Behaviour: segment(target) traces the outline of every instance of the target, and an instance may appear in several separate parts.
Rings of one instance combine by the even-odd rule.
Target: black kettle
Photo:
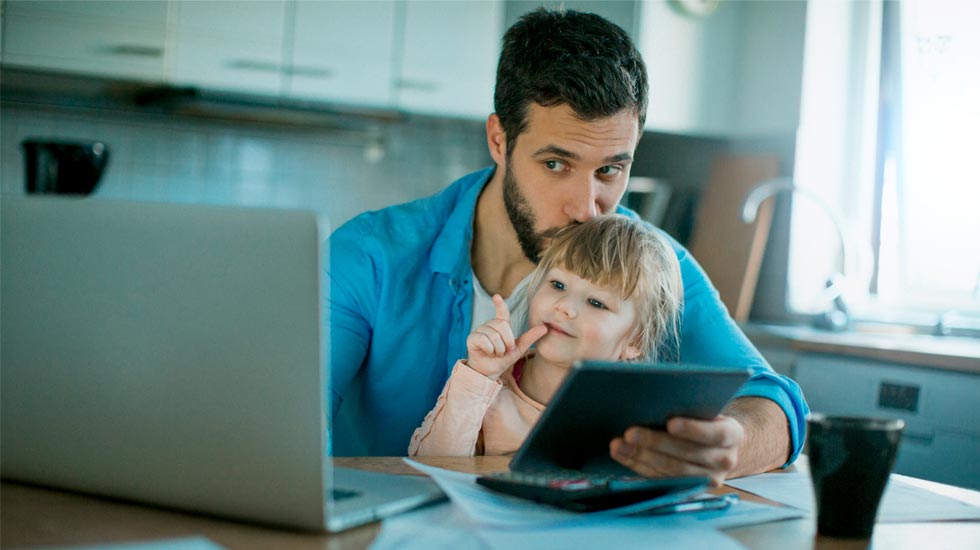
[[[32,139],[26,139],[21,144],[25,154],[26,168],[26,193],[38,193],[88,195],[94,191],[107,165],[109,154],[108,146],[102,142],[75,142]]]

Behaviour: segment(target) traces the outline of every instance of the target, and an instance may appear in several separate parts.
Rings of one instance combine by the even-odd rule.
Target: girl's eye
[[[563,290],[565,289],[565,285],[561,282],[557,280],[552,280],[550,283],[552,287],[553,288],[557,290]]]
[[[588,298],[588,303],[592,306],[598,309],[607,309],[607,307],[601,302],[595,299],[591,298],[589,300]]]

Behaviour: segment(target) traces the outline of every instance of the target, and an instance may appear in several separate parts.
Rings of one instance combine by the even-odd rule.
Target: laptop
[[[0,217],[0,474],[4,479],[124,499],[252,522],[315,531],[339,531],[445,498],[431,480],[333,467],[326,450],[325,379],[320,357],[328,357],[327,330],[321,330],[319,249],[327,230],[319,231],[316,215],[303,211],[4,195]]]

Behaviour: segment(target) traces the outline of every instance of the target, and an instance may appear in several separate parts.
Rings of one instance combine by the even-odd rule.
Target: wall
[[[105,141],[110,149],[109,166],[94,196],[101,198],[296,208],[311,208],[329,216],[334,227],[363,211],[432,194],[462,175],[491,164],[481,123],[411,117],[403,122],[380,123],[357,130],[247,123],[86,108],[25,106],[5,103],[0,104],[0,159],[0,188],[4,194],[24,192],[24,161],[19,142],[28,137]]]

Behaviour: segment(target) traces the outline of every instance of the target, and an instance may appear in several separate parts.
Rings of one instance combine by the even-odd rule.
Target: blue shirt
[[[329,290],[324,291],[330,318],[330,352],[329,385],[332,415],[332,453],[337,456],[404,456],[412,434],[433,406],[456,360],[467,356],[465,341],[471,325],[473,275],[470,256],[475,208],[479,194],[493,173],[492,167],[467,175],[431,197],[359,215],[336,230],[330,237]],[[737,395],[766,397],[778,404],[787,415],[793,449],[791,463],[801,450],[808,408],[797,383],[774,372],[733,321],[700,266],[680,244],[668,237],[678,256],[684,283],[684,307],[680,359],[685,363],[750,368],[754,374]],[[635,213],[620,206],[619,212],[635,217]]]

